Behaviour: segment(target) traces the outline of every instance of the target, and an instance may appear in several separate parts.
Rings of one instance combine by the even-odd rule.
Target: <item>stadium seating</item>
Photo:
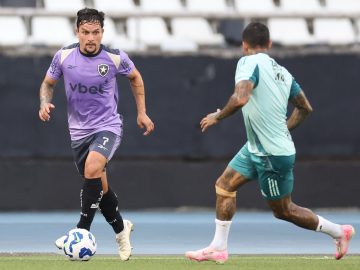
[[[146,47],[140,43],[138,43],[134,40],[130,39],[126,34],[123,28],[123,31],[119,33],[117,29],[116,25],[113,19],[109,18],[107,18],[104,23],[104,34],[102,43],[108,46],[115,48],[121,49],[125,51],[129,51],[144,50]]]
[[[360,1],[356,0],[326,0],[326,9],[330,11],[341,12],[345,12],[343,13],[350,12],[360,12]]]
[[[44,8],[49,11],[66,12],[76,12],[81,9],[85,7],[85,4],[83,0],[60,0],[62,1],[56,0],[44,0]]]
[[[1,6],[6,7],[36,7],[36,0],[15,0],[17,1],[11,0],[1,0],[0,3]]]
[[[360,19],[358,19],[355,21],[355,25],[357,29],[357,38],[356,38],[358,43],[359,41],[360,43]]]
[[[205,19],[201,18],[175,18],[171,20],[172,33],[175,37],[180,38],[187,39],[191,40],[195,42],[200,46],[219,46],[224,45],[224,37],[220,34],[214,33],[209,23]]]
[[[140,0],[140,6],[142,11],[155,12],[178,12],[183,10],[184,8],[182,5],[180,0],[155,0],[157,1],[151,0]]]
[[[197,46],[195,42],[180,36],[171,36],[168,31],[167,27],[164,20],[160,18],[156,17],[151,17],[147,18],[131,18],[127,20],[127,29],[129,38],[137,42],[143,46],[145,45],[148,49],[159,48],[168,51],[193,51],[197,50]]]
[[[134,41],[135,40],[130,39],[124,34],[118,34],[115,39],[111,41],[110,46],[110,47],[123,50],[127,52],[140,51],[144,51],[146,50],[146,46],[142,43]]]
[[[188,0],[186,6],[188,11],[195,12],[224,12],[228,11],[228,8],[226,4],[225,0],[205,0],[207,1],[201,0]]]
[[[131,18],[127,20],[127,26],[128,36],[133,40],[143,43],[148,47],[160,47],[161,41],[169,38],[169,34],[165,23],[163,19],[156,17],[150,17],[148,18]]]
[[[305,19],[301,18],[270,18],[268,21],[268,25],[272,41],[279,44],[287,46],[295,46],[313,44],[315,39],[310,35],[307,24]],[[283,26],[286,25],[286,27]]]
[[[106,13],[107,12],[124,12],[135,11],[139,8],[137,8],[132,0],[93,0],[94,6],[97,9]]]
[[[116,39],[117,35],[116,27],[114,22],[113,19],[109,18],[107,18],[104,22],[104,28],[103,41],[102,39],[103,44],[108,45],[109,45]]]
[[[333,46],[339,46],[353,44],[360,39],[360,27],[358,15],[360,11],[360,0],[27,0],[0,0],[0,4],[4,11],[3,25],[10,25],[11,34],[5,36],[0,42],[0,46],[19,46],[28,44],[50,46],[62,46],[70,40],[75,40],[72,23],[77,11],[85,6],[93,7],[106,13],[104,44],[113,46],[118,45],[133,51],[157,48],[166,51],[193,52],[204,47],[223,48],[234,46],[241,44],[241,33],[244,27],[248,22],[258,20],[268,24],[274,43],[286,46],[326,45]],[[62,30],[61,34],[55,32],[51,27]],[[9,7],[29,7],[31,8],[8,9]]]
[[[70,23],[70,21],[66,18],[60,17],[36,16],[32,18],[31,24],[32,34],[29,38],[29,43],[33,45],[41,45],[53,47],[61,47],[67,45],[76,41],[74,33],[74,27]]]
[[[281,0],[280,3],[280,8],[282,11],[294,13],[295,14],[299,12],[306,13],[312,13],[317,12],[322,10],[323,8],[320,4],[319,0]]]
[[[173,37],[170,38],[165,40],[161,42],[160,47],[161,50],[165,52],[174,52],[178,53],[185,52],[197,52],[198,50],[198,45],[193,41],[188,39]]]
[[[253,13],[255,12],[260,14],[263,13],[269,13],[273,12],[278,9],[275,7],[273,0],[234,0],[235,2],[235,7],[239,12],[246,13],[246,12]]]
[[[3,29],[3,34],[0,40],[0,46],[20,46],[24,44],[25,44],[27,37],[27,33],[25,25],[21,17],[15,16],[1,16],[0,19],[0,25],[2,25]]]
[[[314,20],[314,37],[318,43],[334,45],[346,45],[355,43],[356,39],[354,30],[351,21],[348,19],[332,19],[318,18]]]
[[[242,36],[241,34],[243,30],[245,25],[245,21],[240,19],[232,19],[228,20],[221,20],[220,24],[219,25],[219,33],[221,33],[224,37],[227,43],[227,44],[237,46],[241,45],[242,41]]]

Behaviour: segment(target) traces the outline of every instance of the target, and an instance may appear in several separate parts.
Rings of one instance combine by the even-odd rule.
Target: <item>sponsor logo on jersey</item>
[[[80,83],[77,83],[73,84],[70,82],[69,84],[71,89],[73,92],[77,91],[82,94],[90,93],[91,94],[98,94],[96,93],[103,94],[104,92],[104,91],[101,84],[98,86],[91,85],[93,86],[87,86]]]
[[[100,75],[101,76],[103,77],[107,75],[109,70],[109,66],[106,64],[99,64],[98,67],[98,71]]]

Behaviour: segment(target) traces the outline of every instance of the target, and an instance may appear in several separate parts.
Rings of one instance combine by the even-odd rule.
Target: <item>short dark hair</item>
[[[242,40],[247,43],[248,43],[250,47],[254,48],[258,46],[263,48],[268,46],[268,45],[270,41],[270,35],[269,30],[267,26],[261,23],[257,22],[253,22],[249,24],[248,24],[244,30],[243,31],[242,36]]]
[[[98,10],[90,8],[86,8],[79,10],[77,13],[77,17],[76,24],[78,29],[80,25],[88,22],[93,23],[99,23],[102,28],[103,28],[104,24],[104,18],[105,14],[103,12],[99,12]]]

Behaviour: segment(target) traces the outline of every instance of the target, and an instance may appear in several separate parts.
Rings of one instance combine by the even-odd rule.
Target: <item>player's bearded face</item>
[[[86,22],[84,23],[79,25],[79,27],[77,31],[77,36],[79,40],[81,52],[87,54],[96,54],[99,50],[101,42],[103,35],[103,29],[102,29],[100,24],[95,22],[96,23],[90,22]]]

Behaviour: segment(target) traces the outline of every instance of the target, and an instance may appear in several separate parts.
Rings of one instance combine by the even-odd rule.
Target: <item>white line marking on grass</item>
[[[301,259],[312,260],[333,260],[333,258],[326,256],[322,256],[324,257],[300,257]]]

